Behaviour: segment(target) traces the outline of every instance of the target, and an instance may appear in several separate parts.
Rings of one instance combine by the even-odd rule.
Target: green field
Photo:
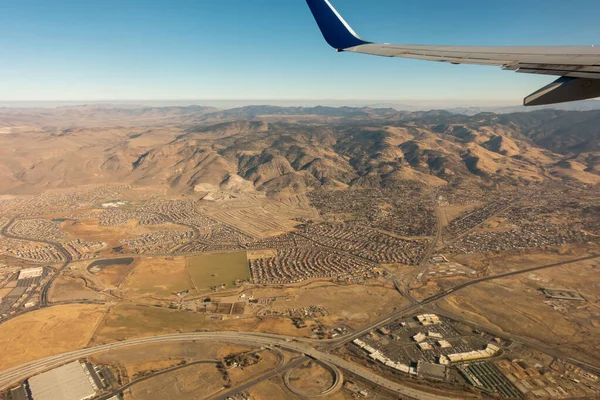
[[[224,284],[229,288],[234,287],[235,280],[250,280],[250,273],[247,259],[246,252],[239,252],[235,253],[203,254],[196,256],[188,257],[188,267],[191,278],[198,289],[209,289],[214,286],[218,286]]]

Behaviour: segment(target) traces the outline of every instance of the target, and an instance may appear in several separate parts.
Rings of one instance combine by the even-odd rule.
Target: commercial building
[[[87,370],[86,366],[78,361],[74,361],[61,367],[52,370],[35,376],[29,379],[28,383],[32,396],[33,400],[85,400],[94,397],[98,389]]]
[[[492,344],[488,344],[485,350],[473,351],[462,353],[451,354],[447,356],[451,363],[466,361],[470,361],[488,358],[496,354],[501,349],[497,346]]]
[[[577,290],[564,289],[548,288],[543,288],[542,290],[547,297],[549,298],[565,300],[585,301],[585,298],[582,297]]]
[[[420,342],[422,343],[418,343],[419,348],[424,351],[428,351],[433,349],[433,347],[427,342]]]
[[[36,278],[42,276],[44,271],[43,267],[37,267],[35,268],[29,268],[20,270],[19,273],[18,280],[28,279],[32,278]]]
[[[428,333],[428,337],[430,338],[439,339],[443,339],[443,335],[439,333],[430,331]]]
[[[422,361],[419,361],[417,367],[418,375],[424,378],[444,381],[446,378],[447,369],[445,365],[441,364],[434,364]]]
[[[353,343],[368,353],[370,358],[383,364],[398,371],[413,375],[417,375],[417,371],[416,367],[412,367],[397,361],[392,360],[380,351],[367,344],[359,339],[354,339]]]
[[[424,315],[419,315],[415,318],[420,322],[421,325],[426,326],[437,325],[442,323],[442,322],[437,315],[433,314],[422,314]]]
[[[418,334],[413,336],[412,338],[415,342],[419,343],[425,341],[426,337],[427,336],[423,333],[418,333]]]

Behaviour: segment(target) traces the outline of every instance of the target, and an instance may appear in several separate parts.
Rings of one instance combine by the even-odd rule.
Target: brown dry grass
[[[56,302],[78,300],[107,300],[108,296],[104,295],[85,286],[85,281],[80,278],[76,278],[68,276],[61,276],[57,279],[56,279],[50,290],[50,302]]]
[[[31,312],[15,318],[0,325],[0,368],[5,369],[33,360],[78,349],[85,347],[97,323],[104,313],[106,306],[98,305],[62,305]]]
[[[328,323],[334,324],[342,322],[354,327],[358,327],[381,316],[390,312],[395,308],[401,308],[408,305],[408,301],[404,298],[394,289],[378,286],[352,285],[338,285],[331,283],[312,283],[301,286],[278,288],[257,288],[244,291],[247,295],[257,298],[274,297],[285,297],[275,301],[272,306],[273,310],[283,311],[292,308],[308,307],[312,305],[321,305],[329,312],[330,316],[323,319]]]
[[[97,363],[104,364],[119,364],[128,371],[130,377],[137,373],[146,371],[156,369],[162,365],[161,362],[168,361],[178,363],[183,360],[190,362],[201,360],[214,360],[221,359],[229,355],[245,352],[250,349],[244,346],[208,341],[197,341],[195,342],[179,342],[150,344],[131,347],[112,352],[107,352],[93,356],[92,360]]]
[[[172,359],[166,359],[162,360],[158,360],[135,364],[131,364],[126,367],[128,375],[132,380],[138,375],[144,374],[151,371],[159,371],[171,368],[176,366],[180,364],[182,360]]]
[[[124,292],[125,298],[132,299],[147,297],[162,299],[172,299],[176,297],[173,293],[186,290],[193,290],[186,271],[186,259],[183,257],[173,257],[161,258],[145,257],[143,258],[138,258],[135,263],[135,269],[124,281],[121,285],[121,290]]]
[[[299,400],[302,398],[295,395],[288,390],[285,385],[281,378],[276,378],[261,382],[254,386],[248,389],[248,393],[254,398],[262,400],[279,400],[283,399],[294,400]]]
[[[447,226],[452,220],[456,218],[463,213],[469,210],[475,209],[481,205],[480,203],[475,203],[467,205],[454,205],[444,206],[440,207],[441,214],[442,226]]]
[[[0,300],[5,296],[12,291],[12,288],[2,288],[4,289],[0,289]]]
[[[282,378],[274,378],[270,380],[261,382],[258,384],[248,389],[248,393],[254,397],[252,398],[263,400],[279,400],[283,399],[290,400],[301,400],[302,398],[293,394],[286,388]],[[350,400],[354,399],[351,394],[344,391],[339,391],[328,396],[320,397],[320,399],[333,400]]]
[[[568,248],[557,251],[538,251],[516,252],[504,252],[499,254],[491,253],[480,253],[453,255],[452,259],[464,265],[478,270],[488,268],[488,274],[498,274],[561,262],[582,257],[588,255],[588,249],[584,247],[567,246]]]
[[[276,256],[277,256],[277,250],[253,250],[247,252],[247,258],[250,260],[266,258],[272,258]]]
[[[563,351],[569,349],[570,354],[593,363],[600,362],[600,325],[592,323],[600,320],[600,277],[597,272],[600,265],[597,261],[588,261],[550,269],[480,284],[466,289],[444,299],[439,304],[442,308],[481,324],[497,328],[503,331],[532,339],[546,345],[560,345]],[[542,301],[548,300],[538,289],[542,287],[561,287],[577,289],[587,299],[588,303],[570,302],[563,302],[568,308],[567,312],[556,311]]]
[[[217,368],[214,364],[201,364],[188,367],[147,380],[133,386],[130,390],[133,399],[140,400],[172,399],[187,400],[206,399],[217,393],[223,389],[225,382]]]
[[[243,368],[237,368],[229,370],[229,376],[233,384],[238,384],[246,380],[258,375],[266,372],[270,370],[275,367],[278,363],[279,359],[275,354],[269,351],[263,351],[259,353],[262,359],[257,364],[247,367]]]
[[[105,343],[128,339],[180,332],[193,332],[197,330],[214,331],[254,331],[257,322],[256,318],[224,319],[226,320],[215,319],[210,316],[163,308],[138,306],[129,304],[120,304],[111,309],[96,332],[93,341],[97,343]]]
[[[102,268],[100,272],[93,274],[105,287],[110,288],[118,288],[122,284],[125,279],[137,265],[137,260],[128,265],[113,265],[106,267]]]
[[[289,336],[310,337],[312,334],[310,327],[310,325],[305,328],[299,329],[294,326],[291,319],[286,318],[266,317],[261,319],[261,320],[255,328],[256,331],[266,333],[270,333]]]
[[[186,230],[182,226],[173,224],[155,225],[139,225],[137,221],[133,220],[128,221],[124,226],[100,226],[98,218],[87,219],[75,221],[70,220],[62,223],[62,229],[74,237],[89,241],[102,241],[108,243],[114,248],[120,245],[119,241],[125,239],[131,239],[145,233],[164,230]]]
[[[560,166],[556,166],[553,168],[551,168],[551,174],[564,179],[568,179],[577,180],[583,183],[591,185],[600,184],[600,176],[590,172],[586,171],[586,166],[582,164],[578,163],[574,161],[569,161],[569,168],[565,168]]]
[[[290,383],[292,387],[306,395],[318,395],[331,387],[334,381],[334,376],[330,371],[321,365],[312,361],[310,361],[293,370],[290,375]]]

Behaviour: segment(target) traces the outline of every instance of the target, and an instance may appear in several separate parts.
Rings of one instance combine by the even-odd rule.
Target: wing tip
[[[306,0],[307,3],[319,27],[324,38],[329,45],[338,51],[342,51],[349,48],[371,43],[360,38],[356,33],[331,4],[328,0]]]

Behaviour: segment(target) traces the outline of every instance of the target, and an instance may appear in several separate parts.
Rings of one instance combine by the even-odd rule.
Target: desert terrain
[[[333,399],[353,398],[364,391],[374,398],[392,398],[406,388],[433,393],[462,393],[464,398],[483,398],[491,393],[536,399],[543,389],[549,397],[600,396],[600,319],[600,178],[597,122],[600,112],[541,110],[528,113],[462,115],[443,111],[413,112],[368,108],[293,108],[256,106],[225,110],[200,107],[121,108],[107,105],[48,109],[0,109],[0,376],[7,370],[54,354],[160,336],[223,332],[265,340],[260,347],[198,341],[196,349],[187,341],[132,347],[85,357],[105,378],[98,396],[122,393],[127,399],[178,398],[215,398],[225,394],[236,399],[297,398],[285,381],[286,376],[301,389]],[[486,360],[444,363],[445,356],[488,351]],[[319,352],[311,364],[294,348],[302,345]],[[326,366],[333,365],[349,375],[338,383]],[[543,386],[527,380],[538,373]],[[269,340],[279,343],[281,354],[271,348]],[[482,378],[492,374],[493,384]]]

